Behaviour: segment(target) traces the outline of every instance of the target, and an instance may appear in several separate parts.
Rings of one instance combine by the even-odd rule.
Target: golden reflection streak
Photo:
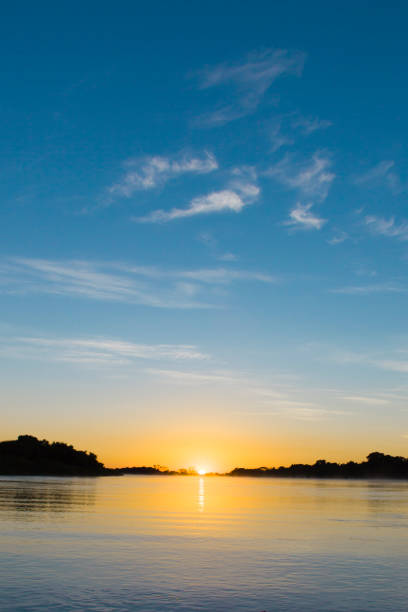
[[[198,508],[199,512],[203,512],[204,511],[205,501],[205,495],[204,478],[200,476],[199,480],[198,495]]]

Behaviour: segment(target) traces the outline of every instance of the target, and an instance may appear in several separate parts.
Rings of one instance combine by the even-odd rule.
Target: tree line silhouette
[[[41,440],[31,435],[20,435],[16,440],[0,442],[0,475],[50,475],[73,476],[93,476],[130,474],[153,475],[198,475],[194,468],[175,470],[169,470],[166,466],[157,465],[150,467],[143,466],[139,467],[109,468],[97,460],[97,456],[92,452],[77,450],[71,445],[61,442],[49,442],[45,439]]]
[[[4,475],[79,475],[87,476],[101,475],[107,473],[104,465],[98,461],[94,453],[76,450],[70,445],[60,442],[50,443],[46,440],[39,440],[35,437],[30,435],[20,435],[17,440],[0,442],[0,473]]]
[[[408,479],[408,459],[400,456],[393,456],[377,452],[372,452],[367,456],[367,460],[359,463],[352,461],[345,463],[328,462],[323,459],[317,460],[313,465],[305,464],[293,464],[288,467],[269,468],[263,467],[253,469],[245,468],[235,468],[227,475],[234,476],[275,477],[298,477],[321,478],[343,478],[347,479],[370,478],[379,478]]]
[[[116,468],[107,468],[99,461],[94,453],[75,449],[72,445],[60,442],[50,442],[38,439],[31,435],[20,435],[17,440],[0,442],[0,475],[44,475],[91,476],[133,474],[144,475],[181,475],[185,476],[198,475],[194,468],[171,470],[162,465]],[[368,478],[408,479],[408,458],[393,456],[377,452],[371,452],[365,461],[359,463],[352,461],[345,463],[328,462],[321,459],[312,464],[293,464],[288,467],[270,467],[248,468],[240,467],[224,474],[211,473],[207,475],[220,475],[234,477],[282,477],[363,479]]]

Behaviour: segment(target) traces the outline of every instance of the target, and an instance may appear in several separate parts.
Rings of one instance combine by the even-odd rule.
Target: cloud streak
[[[303,205],[299,202],[290,212],[288,221],[284,222],[284,225],[291,227],[294,229],[313,230],[311,229],[320,230],[327,220],[316,216],[311,210],[312,204]]]
[[[287,383],[278,383],[270,387],[260,387],[256,378],[247,373],[227,370],[207,370],[201,369],[197,370],[153,368],[147,368],[146,373],[167,383],[176,385],[189,386],[225,386],[235,393],[241,398],[245,397],[246,401],[250,401],[252,408],[244,411],[240,410],[235,411],[234,414],[253,416],[278,416],[293,419],[320,419],[349,413],[340,410],[328,409],[316,402],[302,399],[307,393],[306,389],[295,388]]]
[[[216,289],[220,285],[226,286],[236,282],[254,282],[271,283],[276,282],[277,278],[262,273],[223,267],[190,269],[168,269],[151,266],[130,265],[117,262],[103,263],[96,263],[74,260],[59,261],[29,258],[9,258],[0,265],[0,292],[14,295],[43,294],[107,301],[114,301],[163,308],[200,308],[219,307],[219,293]]]
[[[108,338],[60,338],[38,337],[3,338],[2,352],[17,358],[30,358],[79,364],[100,365],[130,365],[139,360],[176,361],[199,361],[209,359],[209,355],[203,353],[194,346],[190,345],[155,344],[140,344]]]
[[[402,241],[408,240],[408,222],[404,221],[399,224],[396,223],[394,217],[387,219],[373,215],[364,217],[364,223],[372,234],[376,235],[380,235],[392,238],[396,238]]]
[[[148,156],[137,159],[130,159],[125,162],[125,171],[120,180],[107,189],[111,197],[123,197],[130,198],[136,191],[144,191],[153,189],[163,185],[171,179],[184,174],[206,174],[218,169],[218,162],[213,154],[207,152],[201,157],[196,157],[184,154],[173,157],[157,156]]]
[[[190,203],[186,208],[174,208],[168,211],[160,210],[156,210],[145,216],[133,218],[134,221],[141,223],[162,223],[178,219],[191,217],[205,214],[232,212],[237,213],[241,212],[243,208],[253,203],[259,195],[260,191],[259,187],[255,184],[239,180],[234,180],[231,185],[231,188],[212,192],[203,196],[193,198]]]
[[[365,185],[369,187],[374,187],[384,182],[393,195],[398,195],[407,190],[407,184],[402,182],[398,173],[393,170],[395,163],[393,160],[383,160],[367,171],[358,176],[354,179],[354,183],[358,185]]]
[[[204,91],[218,86],[223,88],[223,101],[229,97],[229,102],[220,105],[213,111],[203,115],[197,119],[196,123],[203,126],[215,126],[224,124],[238,119],[254,112],[262,100],[266,92],[277,79],[286,74],[300,76],[305,62],[305,54],[301,52],[284,50],[268,50],[261,52],[253,52],[241,63],[224,63],[204,69],[199,75],[200,79],[199,88]]]
[[[393,350],[390,356],[386,356],[361,353],[350,351],[339,351],[332,353],[331,357],[335,361],[342,364],[358,364],[365,366],[372,367],[395,373],[408,373],[408,361],[395,358],[394,354],[402,352]],[[402,399],[406,402],[406,398]]]
[[[146,372],[155,376],[166,379],[169,381],[181,384],[210,384],[219,383],[224,384],[226,383],[235,385],[240,382],[238,377],[233,374],[222,371],[202,372],[197,372],[151,368],[146,370]]]
[[[342,231],[335,235],[330,239],[327,240],[327,243],[333,246],[335,246],[344,242],[349,238],[349,236],[346,232]]]
[[[307,136],[319,130],[326,129],[331,126],[332,126],[332,122],[328,120],[322,120],[316,117],[307,117],[299,116],[292,121],[292,127],[300,130],[303,135]]]
[[[299,191],[303,195],[322,201],[326,199],[332,183],[336,175],[330,170],[332,162],[329,156],[317,151],[310,159],[300,163],[294,161],[292,155],[287,155],[279,162],[266,171],[265,175],[271,177],[290,189]]]
[[[359,285],[354,285],[337,288],[329,290],[331,293],[349,295],[370,295],[378,293],[406,293],[407,289],[398,285],[390,283],[385,283],[383,284]]]
[[[367,396],[360,396],[362,395],[357,396],[353,395],[355,396],[345,396],[341,399],[348,401],[371,405],[384,405],[389,404],[389,400],[383,398],[379,398]]]

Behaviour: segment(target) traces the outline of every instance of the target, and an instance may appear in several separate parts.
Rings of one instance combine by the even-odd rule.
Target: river
[[[392,481],[368,481],[232,478],[228,477],[130,476],[83,478],[26,477],[0,477],[1,552],[0,557],[1,611],[158,611],[187,610],[272,612],[289,611],[400,612],[408,609],[408,483]]]

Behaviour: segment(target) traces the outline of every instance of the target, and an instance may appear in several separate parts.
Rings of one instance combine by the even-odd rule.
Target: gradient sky
[[[23,3],[8,6],[1,19],[1,115],[0,332],[2,439],[28,433],[95,451],[107,465],[161,464],[216,469],[330,459],[360,459],[373,450],[408,455],[408,352],[407,307],[408,223],[407,4],[399,2],[235,2],[151,2],[146,10],[140,2]]]

